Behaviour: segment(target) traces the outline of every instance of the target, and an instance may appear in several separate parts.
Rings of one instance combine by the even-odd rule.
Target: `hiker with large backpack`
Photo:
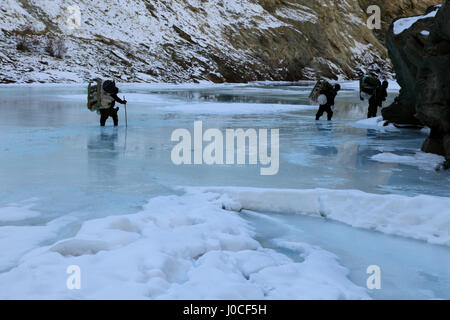
[[[369,100],[368,118],[376,117],[377,115],[378,108],[382,108],[382,104],[384,100],[385,101],[387,97],[387,93],[388,83],[387,81],[383,81],[381,85],[376,88],[375,93]]]
[[[117,95],[119,91],[119,90],[116,86],[114,81],[110,80],[108,80],[103,83],[103,90],[110,94],[110,95],[113,99],[111,103],[110,102],[110,107],[105,109],[100,109],[100,113],[101,115],[100,120],[100,124],[101,126],[105,126],[106,120],[110,117],[112,117],[114,124],[114,126],[118,126],[118,115],[119,107],[115,107],[115,102],[119,102],[121,104],[125,104],[128,102],[125,100],[120,99]]]
[[[377,116],[377,113],[379,106],[381,109],[383,101],[385,101],[387,97],[387,93],[388,83],[387,81],[380,82],[377,77],[367,76],[363,76],[360,81],[360,96],[361,100],[368,99],[369,103],[368,112],[367,118],[372,118]]]
[[[335,103],[335,98],[342,87],[339,84],[331,85],[327,82],[328,85],[324,85],[319,91],[318,101],[320,106],[318,111],[316,115],[316,120],[319,120],[322,115],[327,111],[327,117],[328,121],[331,121],[333,116],[333,112],[332,108]]]
[[[103,82],[101,79],[95,79],[95,84],[90,83],[88,87],[88,109],[92,111],[97,111],[98,114],[100,114],[100,125],[105,127],[106,120],[110,117],[112,117],[114,124],[114,126],[118,126],[118,113],[119,108],[115,106],[115,102],[126,105],[127,101],[120,99],[117,95],[119,90],[116,86],[115,81],[111,80],[107,80]]]

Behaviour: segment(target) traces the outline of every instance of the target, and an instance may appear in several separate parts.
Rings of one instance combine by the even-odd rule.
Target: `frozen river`
[[[314,121],[316,108],[306,99],[312,86],[286,83],[256,83],[247,85],[122,85],[120,96],[125,95],[128,102],[128,129],[124,123],[124,111],[121,105],[119,127],[113,128],[111,118],[103,129],[99,125],[99,116],[86,110],[85,86],[0,86],[0,288],[0,298],[146,298],[370,298],[393,299],[450,298],[450,173],[432,170],[441,158],[419,153],[426,131],[377,126],[376,122],[358,122],[367,114],[367,102],[360,102],[353,83],[346,83],[337,97],[334,121]],[[279,173],[272,176],[261,176],[259,165],[173,165],[171,133],[176,129],[185,128],[192,132],[195,120],[202,120],[204,129],[280,129]],[[116,261],[127,275],[101,274],[104,278],[77,292],[65,289],[66,266],[79,264],[86,273],[95,274],[105,269],[104,261]],[[303,276],[289,276],[279,265],[263,264],[255,255],[253,272],[239,257],[246,251],[265,255],[262,259],[280,261]],[[230,270],[221,270],[213,279],[197,279],[195,274],[204,268],[215,269],[216,254],[231,255]],[[367,269],[370,265],[380,266],[382,289],[366,289]],[[145,252],[150,245],[154,256],[164,256],[160,265],[152,266],[159,274],[148,272],[151,262],[142,262],[153,254]],[[217,291],[207,292],[207,280],[223,283]],[[121,217],[120,227],[105,226],[112,216]],[[229,230],[217,223],[225,214],[230,216]],[[287,204],[289,189],[301,192]],[[188,223],[176,215],[184,215],[202,223]],[[149,218],[158,228],[147,234]],[[132,229],[122,218],[130,214]],[[236,264],[241,272],[230,280]],[[186,245],[172,243],[171,234]],[[245,210],[235,213],[235,203]],[[110,230],[119,230],[109,241]],[[391,91],[388,100],[392,101],[397,92]],[[56,283],[43,289],[45,281]],[[157,222],[152,215],[162,211]],[[185,193],[184,186],[195,187]],[[180,230],[188,225],[194,230]],[[311,208],[317,202],[320,209]]]

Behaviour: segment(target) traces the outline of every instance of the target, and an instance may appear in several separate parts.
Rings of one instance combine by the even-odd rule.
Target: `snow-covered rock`
[[[393,31],[395,35],[398,35],[408,29],[412,27],[417,21],[429,18],[434,18],[440,6],[436,6],[434,10],[428,13],[428,14],[411,17],[399,19],[394,22],[393,27]]]

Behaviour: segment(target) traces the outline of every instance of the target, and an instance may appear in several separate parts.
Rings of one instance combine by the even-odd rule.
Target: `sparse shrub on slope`
[[[22,51],[30,51],[32,45],[34,41],[33,40],[34,31],[31,27],[27,26],[28,27],[24,27],[20,30],[15,30],[16,36],[16,49]]]
[[[45,47],[45,52],[52,57],[63,59],[65,56],[67,52],[67,48],[65,45],[64,39],[60,38],[55,38],[49,37],[47,40]]]

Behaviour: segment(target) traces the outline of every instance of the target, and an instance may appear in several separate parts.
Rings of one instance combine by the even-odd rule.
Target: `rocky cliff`
[[[450,0],[448,0],[441,6],[429,8],[424,15],[395,21],[390,28],[387,37],[388,50],[397,75],[397,79],[401,87],[400,95],[395,103],[387,108],[383,109],[383,117],[389,121],[404,124],[412,123],[427,125],[431,130],[430,135],[422,147],[423,151],[442,155],[446,157],[446,166],[450,166]]]
[[[289,80],[312,79],[321,76],[329,78],[356,78],[370,69],[392,76],[392,70],[384,44],[384,32],[395,17],[419,13],[439,0],[407,0],[395,1],[373,0],[204,0],[51,0],[2,0],[0,4],[0,82],[35,82],[83,81],[96,76],[120,78],[124,81],[165,81],[174,82],[207,80],[217,82],[243,82],[255,80]],[[367,26],[367,7],[374,4],[381,6],[381,30],[372,31]]]

